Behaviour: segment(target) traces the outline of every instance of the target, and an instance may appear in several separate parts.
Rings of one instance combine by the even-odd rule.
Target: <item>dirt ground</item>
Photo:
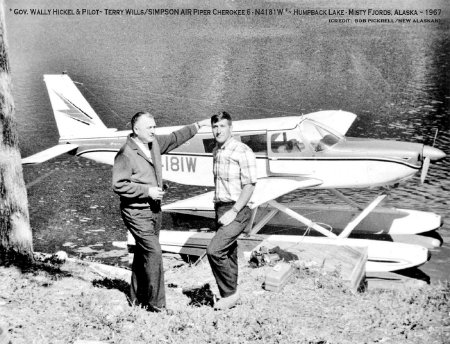
[[[168,308],[174,311],[172,315],[150,313],[138,307],[130,307],[127,300],[130,271],[94,263],[71,260],[60,266],[48,264],[26,269],[16,266],[0,267],[0,325],[4,332],[0,334],[0,344],[7,343],[6,337],[14,344],[31,343],[273,343],[450,343],[450,283],[416,289],[386,290],[368,290],[358,293],[351,292],[341,280],[338,273],[326,273],[315,267],[294,263],[294,272],[282,290],[277,292],[263,290],[262,286],[269,267],[253,268],[241,257],[239,287],[242,296],[238,305],[230,310],[214,311],[212,307],[212,295],[218,292],[207,261],[203,259],[198,265],[188,264],[177,255],[165,254],[164,259]]]

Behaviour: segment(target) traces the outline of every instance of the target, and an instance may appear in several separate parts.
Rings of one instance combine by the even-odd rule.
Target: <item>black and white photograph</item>
[[[122,343],[291,343],[318,344],[363,343],[450,343],[450,337],[450,43],[450,3],[445,0],[298,0],[178,0],[174,1],[0,0],[0,344],[51,343],[91,344]]]

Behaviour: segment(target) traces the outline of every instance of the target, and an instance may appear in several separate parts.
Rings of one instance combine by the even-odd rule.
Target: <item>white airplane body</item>
[[[278,178],[282,177],[318,180],[315,188],[323,189],[336,188],[362,188],[389,185],[397,183],[413,177],[422,167],[422,162],[427,155],[433,160],[440,159],[446,155],[438,149],[420,144],[385,140],[346,138],[345,134],[357,115],[343,111],[322,111],[300,116],[233,121],[233,136],[250,146],[257,156],[258,178]],[[73,83],[67,74],[61,75],[45,75],[44,79],[46,83],[60,135],[59,145],[73,144],[72,154],[100,162],[112,165],[116,154],[131,131],[117,131],[104,125]],[[195,137],[163,158],[163,173],[165,179],[182,184],[209,186],[213,186],[212,173],[212,156],[213,138],[210,130],[203,127]],[[157,135],[168,134],[181,126],[157,128]],[[48,149],[46,159],[61,154],[60,147]],[[22,160],[24,164],[42,162],[37,155]]]
[[[351,201],[336,190],[343,188],[363,188],[393,185],[411,178],[421,169],[424,180],[430,161],[442,159],[446,155],[436,148],[416,143],[370,139],[348,138],[344,136],[357,116],[344,111],[322,111],[299,116],[233,121],[233,136],[250,147],[256,155],[258,180],[250,205],[254,212],[252,226],[255,219],[259,220],[250,233],[255,233],[280,212],[316,230],[329,238],[338,237],[317,222],[313,222],[274,200],[297,189],[329,189],[358,211],[342,230],[339,239],[344,240],[373,210],[385,197],[380,196],[367,206],[363,207]],[[79,91],[68,75],[44,75],[60,137],[58,145],[22,160],[23,164],[40,163],[66,152],[102,163],[113,165],[115,156],[131,131],[120,131],[106,127]],[[163,178],[176,183],[203,186],[213,186],[212,152],[215,142],[210,129],[202,128],[193,138],[178,148],[163,156]],[[167,204],[162,210],[176,212],[190,208],[195,215],[197,201]],[[156,135],[167,135],[181,126],[156,128]],[[270,207],[271,211],[262,217],[255,216],[261,204]],[[441,218],[435,214],[434,230],[441,225]],[[412,233],[418,233],[424,230],[416,226]],[[211,211],[214,205],[210,202],[207,211]]]

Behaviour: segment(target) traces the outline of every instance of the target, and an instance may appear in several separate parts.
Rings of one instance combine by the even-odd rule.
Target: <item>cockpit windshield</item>
[[[342,138],[334,134],[328,130],[322,127],[318,123],[308,120],[306,120],[301,123],[301,131],[303,136],[305,140],[309,142],[313,149],[317,152],[325,150],[329,147],[331,147],[338,143]]]

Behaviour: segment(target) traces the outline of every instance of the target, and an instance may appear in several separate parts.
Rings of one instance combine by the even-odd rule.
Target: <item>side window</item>
[[[302,142],[297,130],[291,130],[287,131],[274,132],[270,136],[270,145],[271,153],[285,155],[289,155],[302,152],[305,148],[305,146]]]
[[[245,136],[237,135],[233,135],[233,138],[244,143],[251,148],[254,153],[262,153],[266,154],[267,152],[266,134],[257,134],[255,135],[243,135]],[[216,143],[214,138],[202,139],[205,152],[211,154],[216,144]]]
[[[203,139],[203,143],[204,149],[206,153],[212,153],[213,150],[216,144],[214,138],[209,138],[207,139]]]
[[[202,140],[205,152],[206,153],[212,153],[214,148],[216,144],[216,142],[214,138],[208,138]],[[237,140],[237,141],[241,141],[241,139],[239,135],[233,135],[233,138]]]
[[[245,144],[250,147],[255,154],[260,153],[266,154],[267,153],[267,149],[266,134],[258,134],[254,135],[249,135],[241,136],[241,142]]]

